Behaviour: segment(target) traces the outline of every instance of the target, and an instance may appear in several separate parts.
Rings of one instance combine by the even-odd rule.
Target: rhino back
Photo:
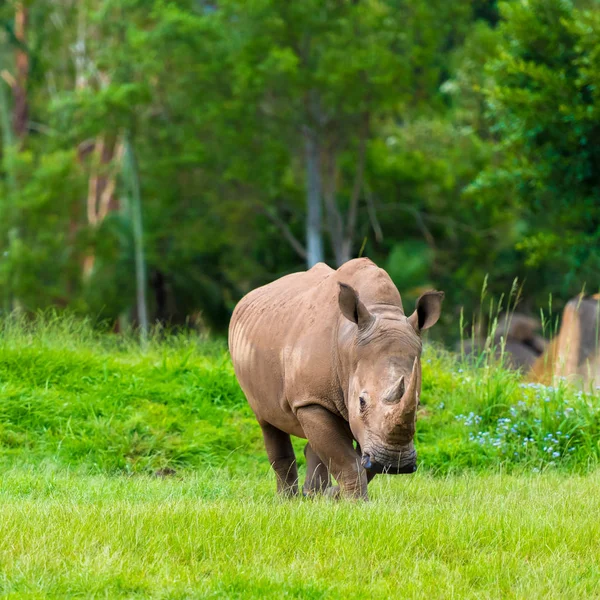
[[[249,293],[237,305],[232,316],[229,331],[229,347],[236,375],[249,402],[260,421],[265,421],[297,435],[298,424],[293,411],[304,398],[320,391],[317,371],[325,372],[331,377],[331,335],[336,317],[336,284],[332,275],[336,272],[323,264],[318,264],[309,271],[289,275]],[[306,384],[309,377],[312,385]]]

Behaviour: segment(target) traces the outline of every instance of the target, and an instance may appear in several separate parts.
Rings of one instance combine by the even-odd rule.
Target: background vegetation
[[[221,337],[234,304],[247,290],[323,259],[332,266],[363,253],[388,270],[409,307],[424,287],[447,290],[443,320],[431,333],[450,343],[472,314],[495,314],[501,293],[523,300],[519,310],[544,313],[551,329],[562,305],[583,288],[596,292],[600,267],[600,63],[600,3],[596,0],[359,0],[218,0],[5,0],[0,8],[0,597],[223,598],[531,598],[598,597],[600,389],[531,385],[488,350],[468,362],[429,342],[423,356],[423,385],[416,440],[420,469],[413,477],[377,477],[370,487],[370,503],[278,499],[257,424],[237,384]],[[302,474],[303,441],[294,440]]]
[[[600,203],[598,197],[598,79],[600,7],[596,1],[532,0],[528,2],[393,0],[278,2],[274,0],[177,1],[147,0],[9,0],[0,7],[0,107],[2,131],[0,198],[0,282],[5,308],[65,307],[125,326],[129,322],[202,323],[222,332],[235,301],[249,289],[323,258],[333,266],[362,251],[387,269],[409,301],[426,285],[446,289],[446,338],[462,306],[471,314],[486,274],[492,295],[507,291],[516,276],[524,282],[523,309],[537,312],[552,293],[556,309],[585,285],[594,289],[599,268]]]

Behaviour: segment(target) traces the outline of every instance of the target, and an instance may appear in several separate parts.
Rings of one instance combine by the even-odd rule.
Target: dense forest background
[[[584,287],[597,292],[600,255],[600,2],[556,0],[497,2],[481,0],[242,0],[7,0],[0,5],[0,123],[2,131],[0,194],[0,297],[2,311],[29,311],[54,306],[110,321],[117,328],[133,323],[195,323],[221,333],[237,300],[250,289],[322,259],[334,266],[362,253],[388,270],[412,310],[412,300],[426,287],[447,291],[441,336],[455,336],[461,306],[468,315],[477,309],[483,284],[493,296],[509,292],[516,277],[523,284],[521,310],[536,313],[552,299],[555,312]]]

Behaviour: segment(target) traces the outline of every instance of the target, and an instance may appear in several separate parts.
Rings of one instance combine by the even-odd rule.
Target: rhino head
[[[407,318],[399,306],[381,305],[370,312],[352,287],[340,283],[339,306],[342,313],[354,326],[347,328],[343,342],[348,363],[347,407],[350,428],[362,451],[362,464],[369,472],[396,474],[411,473],[416,470],[416,453],[413,442],[421,385],[421,332],[435,324],[440,316],[443,292],[433,291],[427,292],[418,299],[414,313]]]

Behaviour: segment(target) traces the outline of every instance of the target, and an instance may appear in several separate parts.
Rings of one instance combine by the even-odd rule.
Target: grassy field
[[[32,323],[10,318],[0,325],[0,597],[313,598],[598,598],[600,541],[600,398],[597,390],[579,391],[562,384],[557,387],[534,386],[483,358],[479,367],[460,363],[456,357],[429,346],[423,357],[424,386],[417,430],[420,470],[416,476],[378,477],[371,486],[369,504],[318,500],[279,501],[257,426],[238,387],[223,344],[186,336],[154,336],[143,351],[131,338],[99,333],[78,320],[42,318]],[[303,470],[302,441],[297,441],[298,461]]]
[[[0,592],[4,597],[285,598],[597,598],[600,587],[600,507],[600,477],[551,474],[523,476],[472,474],[464,476],[384,478],[374,482],[372,500],[369,504],[325,501],[280,501],[274,498],[271,477],[256,475],[246,478],[206,470],[177,479],[160,479],[143,476],[75,476],[59,472],[32,472],[20,470],[5,472],[1,479],[0,526]]]

